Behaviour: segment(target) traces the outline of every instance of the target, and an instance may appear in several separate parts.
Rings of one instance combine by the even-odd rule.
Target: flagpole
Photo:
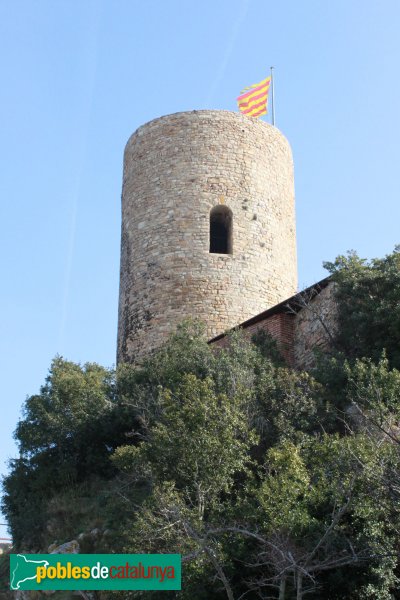
[[[275,126],[275,114],[274,95],[274,86],[273,71],[274,67],[272,66],[270,67],[271,73],[271,107],[272,125]]]

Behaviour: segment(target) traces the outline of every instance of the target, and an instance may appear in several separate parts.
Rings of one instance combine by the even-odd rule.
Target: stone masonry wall
[[[288,366],[307,371],[315,365],[315,350],[329,352],[333,347],[333,342],[337,329],[337,306],[334,295],[334,282],[324,283],[322,289],[319,283],[284,302],[282,307],[274,307],[263,315],[256,316],[248,323],[244,322],[240,326],[248,338],[260,330],[268,332],[277,341],[277,346]],[[229,344],[229,336],[223,335],[209,342],[217,348],[226,348]]]
[[[209,339],[289,297],[297,290],[297,279],[293,170],[291,151],[288,142],[276,128],[264,122],[227,111],[194,111],[161,117],[139,128],[127,143],[124,159],[120,291],[118,343],[118,362],[136,361],[161,344],[184,317],[197,317],[205,322]],[[209,217],[211,209],[219,203],[227,206],[233,211],[233,251],[230,255],[209,253]]]
[[[326,353],[332,346],[332,341],[335,335],[337,328],[337,306],[334,295],[334,283],[330,282],[328,286],[321,290],[317,296],[310,300],[305,295],[303,298],[304,306],[296,315],[294,327],[293,352],[294,364],[297,368],[306,370],[314,366],[315,360],[314,350],[319,350]]]

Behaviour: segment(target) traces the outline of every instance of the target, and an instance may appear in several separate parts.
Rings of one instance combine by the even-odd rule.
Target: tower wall
[[[197,317],[206,324],[207,335],[211,338],[292,295],[297,289],[297,277],[293,170],[290,146],[278,129],[262,121],[226,111],[206,111],[179,113],[159,118],[140,127],[129,140],[125,149],[122,203],[122,226],[118,345],[118,362],[136,361],[161,344],[185,317]],[[209,230],[210,210],[218,204],[224,204],[232,210],[232,254],[213,254],[209,252]]]

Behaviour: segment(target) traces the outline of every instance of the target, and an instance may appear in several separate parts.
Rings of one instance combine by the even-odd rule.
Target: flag
[[[254,84],[242,90],[240,95],[237,99],[239,109],[242,113],[252,117],[258,117],[267,114],[267,110],[268,94],[271,82],[271,76],[268,76],[267,78],[256,84]]]

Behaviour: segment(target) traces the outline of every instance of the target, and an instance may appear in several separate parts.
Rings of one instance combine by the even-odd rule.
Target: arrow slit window
[[[209,248],[209,253],[228,254],[232,254],[232,211],[227,207],[223,205],[218,205],[213,208],[210,213],[210,234],[209,239],[210,243]]]

